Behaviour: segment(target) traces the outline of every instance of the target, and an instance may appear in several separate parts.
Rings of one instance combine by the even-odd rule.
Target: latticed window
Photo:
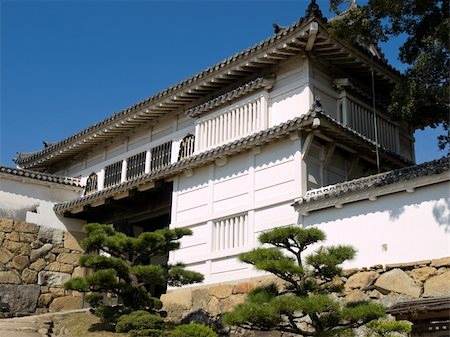
[[[181,142],[180,147],[178,158],[178,160],[181,160],[191,156],[192,155],[194,151],[195,137],[193,134],[189,134],[183,138]]]
[[[127,161],[127,165],[126,178],[127,180],[141,175],[145,173],[146,152],[142,152],[128,158]]]
[[[96,192],[98,188],[98,177],[96,173],[91,173],[88,178],[86,182],[85,190],[84,194],[87,195]]]
[[[150,167],[152,171],[160,168],[169,164],[170,164],[171,158],[172,141],[171,141],[164,143],[151,149],[151,163]]]
[[[106,188],[117,184],[121,182],[122,162],[123,161],[119,161],[119,162],[114,163],[107,166],[105,168],[104,187]]]
[[[221,251],[245,246],[247,241],[247,228],[248,218],[247,214],[240,215],[216,221],[213,222],[213,251]]]

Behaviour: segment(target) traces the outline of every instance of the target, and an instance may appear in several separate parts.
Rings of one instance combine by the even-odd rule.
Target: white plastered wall
[[[309,80],[310,65],[308,59],[297,57],[289,60],[281,65],[276,75],[276,80],[273,88],[270,93],[269,100],[269,127],[274,126],[300,116],[307,113],[311,107],[312,103],[312,94],[310,89]]]
[[[193,235],[181,239],[181,249],[170,253],[170,262],[184,262],[188,268],[204,273],[206,284],[230,281],[260,275],[250,267],[237,260],[237,254],[253,249],[257,244],[257,237],[261,232],[270,228],[296,223],[298,215],[290,205],[299,196],[301,175],[300,168],[300,140],[285,139],[228,159],[226,163],[220,163],[196,169],[188,174],[179,176],[174,182],[171,227],[187,227],[193,231]],[[243,244],[223,249],[215,247],[217,243],[215,228],[221,223],[227,223],[236,219],[245,220],[244,233],[242,234]]]
[[[18,180],[16,176],[0,175],[0,209],[3,217],[8,217],[23,221],[34,223],[41,226],[49,227],[77,232],[81,232],[81,228],[85,221],[75,219],[71,219],[55,214],[53,207],[55,203],[72,200],[80,196],[81,190],[66,185],[40,182],[32,179],[23,179]]]
[[[449,184],[448,180],[440,183],[418,188],[413,193],[401,192],[380,197],[374,201],[365,200],[349,204],[344,204],[342,209],[331,208],[315,211],[299,220],[305,227],[316,225],[326,233],[327,237],[326,245],[350,244],[357,249],[357,255],[355,259],[345,264],[346,268],[361,267],[369,267],[376,264],[387,264],[425,260],[450,256],[450,209]]]

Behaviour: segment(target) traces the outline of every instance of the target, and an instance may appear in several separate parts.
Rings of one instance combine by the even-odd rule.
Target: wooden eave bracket
[[[314,45],[315,40],[318,32],[318,23],[313,21],[313,22],[310,23],[309,30],[308,39],[306,44],[305,51],[311,51]]]

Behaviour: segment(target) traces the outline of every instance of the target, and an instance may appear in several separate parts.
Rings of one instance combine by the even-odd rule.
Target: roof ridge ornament
[[[314,17],[322,20],[325,22],[327,22],[327,20],[323,15],[319,7],[316,2],[316,0],[311,0],[311,3],[309,4],[307,9],[305,13],[305,18],[309,18]]]

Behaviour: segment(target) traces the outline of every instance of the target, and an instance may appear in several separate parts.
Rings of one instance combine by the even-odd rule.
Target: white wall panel
[[[348,244],[354,246],[358,252],[355,260],[347,264],[346,267],[357,267],[370,266],[376,264],[387,264],[444,257],[450,255],[450,209],[449,186],[448,182],[417,189],[414,193],[403,192],[379,198],[375,201],[362,201],[344,205],[342,209],[331,208],[313,212],[308,216],[304,217],[304,226],[318,225],[327,234],[327,244]]]
[[[298,214],[291,205],[291,203],[283,203],[256,210],[254,216],[254,230],[257,237],[260,232],[277,227],[288,225],[296,224],[298,220]]]

